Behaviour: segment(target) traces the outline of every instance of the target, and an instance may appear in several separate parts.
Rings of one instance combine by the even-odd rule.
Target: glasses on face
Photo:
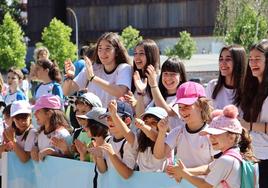
[[[30,118],[30,114],[22,113],[23,114],[19,114],[13,117],[17,120],[22,120],[23,119],[24,120],[28,118],[29,116]]]

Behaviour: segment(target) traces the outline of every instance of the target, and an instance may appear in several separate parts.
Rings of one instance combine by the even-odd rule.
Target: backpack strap
[[[98,181],[98,175],[97,166],[95,163],[94,172],[95,174],[93,180],[93,188],[97,188],[97,187],[98,183],[97,185]]]
[[[123,159],[124,150],[124,146],[127,140],[125,139],[124,139],[120,149],[119,151],[121,159]]]
[[[241,162],[242,162],[243,159],[240,153],[239,153],[233,149],[230,149],[226,151],[222,154],[225,155],[231,156],[235,158]]]
[[[75,129],[73,133],[73,142],[76,138],[77,139],[81,132],[83,128],[77,128],[79,129]]]

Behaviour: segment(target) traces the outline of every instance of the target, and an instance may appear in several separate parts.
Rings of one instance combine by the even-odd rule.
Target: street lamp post
[[[68,7],[67,8],[66,10],[71,12],[74,17],[75,21],[75,27],[76,35],[76,39],[77,53],[77,58],[79,58],[79,54],[78,56],[79,53],[78,51],[79,49],[79,45],[78,41],[79,43],[78,38],[78,22],[76,14],[73,9],[72,9]]]

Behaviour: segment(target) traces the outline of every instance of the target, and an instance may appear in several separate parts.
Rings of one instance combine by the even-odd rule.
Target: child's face
[[[227,132],[225,132],[225,133],[217,135],[209,135],[209,138],[213,148],[215,151],[218,150],[222,151],[223,152],[228,149],[234,145],[235,136],[234,134],[230,134]]]
[[[152,128],[157,129],[157,126],[158,122],[156,118],[152,116],[145,116],[143,119],[143,120],[145,124],[150,126]]]
[[[162,73],[162,83],[167,90],[169,94],[177,93],[176,92],[177,88],[180,82],[180,74],[175,72],[170,72],[166,71]]]
[[[13,117],[13,119],[17,128],[22,132],[23,132],[30,126],[31,122],[31,114],[27,114],[23,113],[21,114],[19,114]]]
[[[201,113],[201,109],[195,104],[191,105],[179,104],[179,113],[183,121],[184,121],[188,124],[192,123],[190,122],[195,122],[200,120],[201,118],[202,120]]]
[[[117,138],[122,138],[123,136],[121,132],[121,130],[119,126],[114,125],[114,124],[111,117],[109,115],[107,118],[107,123],[110,133]]]
[[[19,79],[18,75],[14,74],[16,73],[10,72],[7,74],[7,82],[9,86],[18,86],[19,84]]]
[[[48,115],[45,111],[44,109],[40,109],[36,111],[35,110],[34,114],[36,118],[37,124],[41,126],[45,125],[47,121],[48,122],[49,120]]]
[[[140,45],[142,46],[138,46],[135,48],[134,55],[134,62],[137,68],[137,69],[144,70],[145,67],[147,63],[147,61],[145,53],[144,46]]]
[[[219,68],[221,75],[226,77],[230,77],[232,76],[233,68],[233,60],[231,54],[228,50],[223,50],[221,54],[220,53],[219,64]]]
[[[98,53],[97,51],[98,55],[98,56],[101,62],[104,66],[110,65],[114,65],[116,64],[115,59],[115,48],[106,40],[101,40],[98,46]]]
[[[43,50],[39,52],[38,56],[38,60],[46,60],[48,55],[46,51],[44,50]]]
[[[84,115],[92,109],[89,105],[82,103],[77,103],[76,106],[76,115]],[[76,117],[77,120],[80,126],[81,125],[83,127],[87,126],[87,119],[81,118]]]

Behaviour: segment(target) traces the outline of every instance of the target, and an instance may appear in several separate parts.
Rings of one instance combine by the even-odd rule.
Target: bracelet
[[[251,123],[250,121],[250,127],[249,131],[252,131],[253,125],[252,121]]]
[[[159,87],[156,85],[154,86],[149,87],[151,88],[151,89]]]
[[[141,96],[145,96],[145,93],[143,92],[137,92],[137,95]]]
[[[267,122],[265,122],[265,129],[264,133],[267,134]]]
[[[88,81],[92,82],[93,78],[94,80],[95,75],[94,75],[88,79],[90,80]]]

